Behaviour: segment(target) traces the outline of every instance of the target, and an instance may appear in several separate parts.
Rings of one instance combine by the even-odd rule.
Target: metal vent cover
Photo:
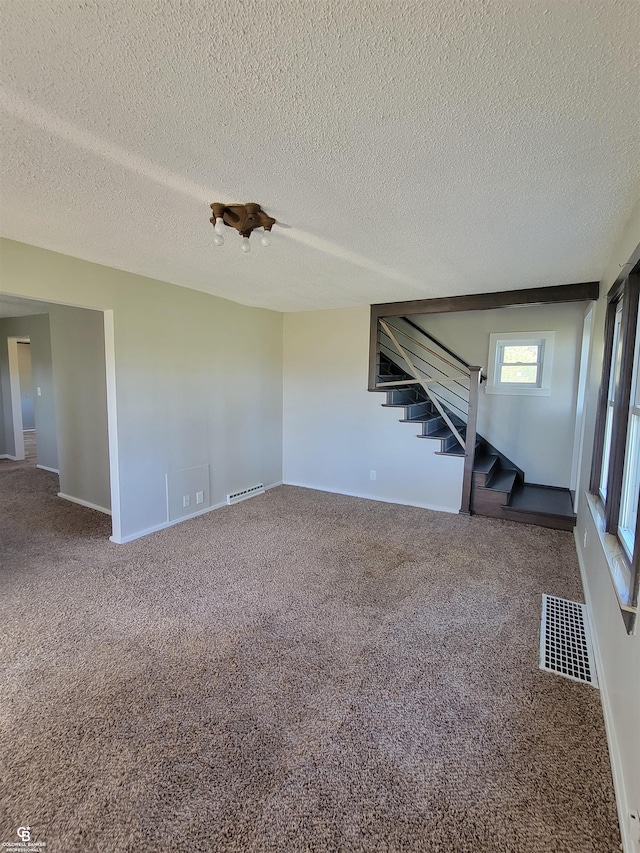
[[[256,495],[265,493],[264,484],[257,484],[257,485],[226,495],[228,505],[234,504]]]
[[[572,680],[598,687],[598,681],[594,661],[593,648],[585,605],[554,596],[543,594],[540,639],[540,669],[561,675]]]

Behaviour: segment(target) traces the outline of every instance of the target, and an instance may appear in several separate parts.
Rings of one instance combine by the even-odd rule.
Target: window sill
[[[631,567],[625,552],[616,537],[606,532],[605,527],[605,522],[602,505],[598,498],[587,492],[586,495],[587,501],[609,569],[611,578],[620,608],[627,613],[638,614],[638,607],[631,605],[632,588],[631,581]]]

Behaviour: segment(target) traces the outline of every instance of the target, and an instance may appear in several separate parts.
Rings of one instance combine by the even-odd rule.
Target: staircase
[[[462,457],[473,454],[473,465],[471,472],[469,513],[511,520],[564,530],[571,530],[576,522],[570,491],[566,489],[525,483],[525,473],[481,436],[476,434],[473,450],[467,447],[467,412],[469,408],[469,392],[464,393],[465,383],[448,377],[461,375],[459,370],[472,369],[464,361],[405,318],[401,318],[408,326],[396,323],[392,328],[383,323],[379,338],[379,356],[376,386],[376,390],[386,394],[385,407],[404,409],[402,423],[414,424],[420,429],[417,438],[440,442],[439,455]],[[429,339],[429,345],[416,343],[420,334]],[[412,369],[413,376],[399,364],[410,359],[406,367]],[[426,386],[417,381],[416,375],[428,380]],[[402,355],[396,351],[399,344]]]

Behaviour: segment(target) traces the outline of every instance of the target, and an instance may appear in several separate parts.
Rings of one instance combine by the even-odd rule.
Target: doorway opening
[[[11,415],[13,431],[13,454],[4,454],[9,458],[35,466],[37,462],[37,441],[34,402],[35,393],[31,357],[31,342],[29,337],[7,337]]]
[[[120,534],[117,434],[115,404],[115,374],[113,312],[38,300],[0,293],[0,471],[31,466],[57,474],[58,497],[111,515],[113,536]]]

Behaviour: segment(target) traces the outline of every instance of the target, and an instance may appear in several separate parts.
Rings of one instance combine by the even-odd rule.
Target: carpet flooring
[[[541,593],[582,599],[572,535],[500,520],[455,516],[285,486],[121,547],[108,542],[109,518],[56,498],[57,476],[34,468],[0,469],[2,676],[0,723],[0,844],[18,841],[17,826],[31,826],[31,840],[47,842],[46,853],[135,853],[270,851],[389,851],[447,853],[613,853],[620,844],[599,692],[539,670],[537,664]]]

